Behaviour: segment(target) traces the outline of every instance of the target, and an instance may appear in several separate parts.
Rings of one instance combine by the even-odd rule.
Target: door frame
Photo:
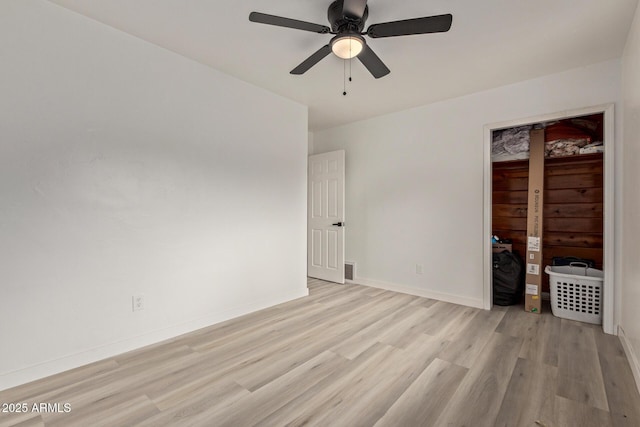
[[[483,208],[483,309],[492,310],[492,247],[491,243],[492,227],[492,169],[491,154],[492,132],[498,129],[600,113],[604,113],[604,171],[603,181],[604,196],[603,253],[604,275],[603,308],[603,329],[605,333],[617,335],[619,316],[617,309],[619,305],[619,292],[617,292],[616,273],[619,269],[619,263],[615,257],[616,240],[615,231],[616,208],[615,191],[615,135],[614,104],[610,103],[585,108],[566,110],[548,114],[501,122],[484,125]]]

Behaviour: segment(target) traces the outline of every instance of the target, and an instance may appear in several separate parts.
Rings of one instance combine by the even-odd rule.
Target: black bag
[[[500,253],[493,253],[493,303],[502,306],[519,304],[523,293],[525,276],[523,262],[518,255],[508,251],[504,251]]]

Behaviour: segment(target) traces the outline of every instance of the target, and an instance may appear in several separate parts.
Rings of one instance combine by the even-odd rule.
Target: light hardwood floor
[[[0,402],[70,403],[71,413],[48,413],[0,414],[0,426],[254,426],[317,425],[328,426],[544,426],[565,427],[640,426],[640,399],[627,361],[617,337],[603,334],[599,327],[555,318],[549,312],[538,315],[524,313],[521,306],[486,311],[357,285],[340,285],[309,279],[310,296],[238,318],[164,342],[0,393]]]

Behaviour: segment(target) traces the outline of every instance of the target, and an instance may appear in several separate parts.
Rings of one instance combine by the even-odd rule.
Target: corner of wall
[[[639,75],[640,65],[640,5],[638,5],[627,38],[622,58],[622,125],[623,131],[621,136],[622,140],[620,155],[620,182],[618,190],[622,216],[619,228],[622,240],[619,251],[621,275],[617,279],[619,284],[621,312],[619,328],[619,336],[630,364],[637,385],[640,392],[640,314],[637,309],[640,299],[640,284],[638,280],[640,269],[635,259],[635,255],[640,247],[638,243],[640,235],[640,230],[635,213],[640,205],[640,198],[633,184],[639,179],[638,166],[640,159],[640,143],[638,119],[640,115],[640,79]]]
[[[620,325],[618,328],[618,335],[623,347],[628,360],[635,380],[636,386],[640,393],[640,360],[634,350],[632,344],[629,339],[625,334],[623,329]]]
[[[314,133],[312,132],[308,132],[308,155],[312,155],[315,154],[314,151]]]

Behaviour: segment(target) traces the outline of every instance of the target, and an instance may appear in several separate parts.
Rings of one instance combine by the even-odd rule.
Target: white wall
[[[314,153],[320,153],[340,149],[346,149],[346,258],[357,263],[357,281],[460,303],[481,307],[483,295],[483,182],[483,127],[488,124],[620,101],[620,62],[615,60],[515,84],[319,132],[314,133]],[[424,265],[424,275],[416,274],[416,264]]]
[[[306,198],[307,108],[245,83],[42,0],[3,0],[0,4],[0,310],[0,389],[128,350],[306,294]],[[146,295],[145,310],[132,313],[132,294]]]
[[[622,76],[624,115],[623,176],[623,230],[622,277],[622,310],[620,324],[626,338],[627,350],[633,353],[631,360],[639,389],[640,387],[640,365],[638,361],[640,357],[640,264],[637,259],[640,252],[640,194],[638,189],[640,185],[640,28],[640,8],[638,8],[629,34],[622,61]]]

